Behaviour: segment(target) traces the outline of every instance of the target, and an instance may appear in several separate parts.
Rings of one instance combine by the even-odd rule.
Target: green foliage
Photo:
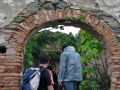
[[[32,37],[28,42],[26,46],[25,58],[24,62],[25,61],[24,65],[26,69],[27,68],[31,66],[31,65],[37,65],[36,63],[38,62],[34,60],[33,59],[32,53],[33,54],[34,52],[34,57],[35,55],[37,59],[37,55],[40,53],[44,53],[48,55],[50,60],[51,60],[50,63],[51,61],[59,63],[59,59],[61,51],[60,50],[63,45],[67,43],[75,43],[75,39],[73,35],[70,33],[69,35],[64,33],[58,32],[54,33],[49,31],[41,31],[43,32],[39,32],[32,36]],[[62,26],[61,28],[63,28]]]
[[[80,86],[80,90],[100,90],[99,87],[99,85],[97,81],[95,80],[87,79],[83,81],[82,81]]]
[[[68,16],[67,15],[66,20],[71,22],[73,19],[73,17],[72,16]]]
[[[86,21],[85,20],[85,16],[80,15],[80,16],[77,17],[77,21],[80,22]],[[66,21],[71,22],[73,19],[73,17],[71,16],[67,16],[66,19]]]
[[[92,62],[99,61],[100,57],[101,57],[101,53],[103,50],[103,46],[101,42],[99,41],[94,37],[90,34],[83,30],[81,30],[76,37],[76,39],[80,41],[81,42],[77,42],[76,45],[77,46],[77,50],[81,55],[81,59],[84,65],[83,71],[83,75],[86,76],[81,84],[80,90],[100,90],[100,85],[99,81],[96,80],[96,78],[94,78],[94,75],[97,69],[93,66],[95,65],[88,65]]]
[[[39,45],[37,43],[37,38],[40,36],[37,34],[35,34],[33,39],[33,36],[27,43],[25,51],[24,63],[24,67],[27,68],[33,65],[34,63],[34,62],[33,58],[32,53],[35,49],[39,48]]]
[[[101,43],[94,37],[90,34],[88,34],[84,31],[82,29],[77,37],[78,40],[79,38],[80,42],[77,43],[78,51],[80,53],[81,53],[83,63],[88,63],[92,60],[99,60],[99,59],[101,55],[100,55],[103,49],[102,50],[103,46],[102,43]]]
[[[79,22],[83,22],[85,20],[85,16],[80,15],[80,16],[77,17],[77,21]]]
[[[64,30],[64,26],[60,26],[60,30]]]

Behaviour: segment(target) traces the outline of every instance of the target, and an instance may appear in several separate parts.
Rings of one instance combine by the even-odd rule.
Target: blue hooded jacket
[[[62,52],[60,59],[60,69],[58,79],[64,81],[82,81],[83,77],[82,79],[82,63],[81,65],[80,57],[79,53],[76,52],[74,47],[73,46],[69,46],[65,48],[64,51],[65,52]]]

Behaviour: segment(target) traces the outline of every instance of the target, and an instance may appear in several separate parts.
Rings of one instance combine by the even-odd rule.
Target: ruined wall
[[[120,22],[120,0],[65,0],[63,1],[70,3],[68,4],[73,4],[74,9],[75,8],[79,8],[77,7],[91,10],[95,9],[93,10],[101,10],[111,15]],[[32,2],[37,2],[40,0],[1,0],[0,7],[0,28],[4,27],[4,26],[9,24],[19,12],[20,12],[25,8],[26,8],[29,3]],[[108,24],[112,24],[111,26],[115,27],[113,28],[116,33],[118,33],[118,35],[117,35],[120,39],[120,31],[119,27],[120,27],[117,22],[113,22],[113,20],[112,20],[113,18],[105,18],[106,21],[110,23]],[[59,1],[57,0],[48,0],[51,1]],[[102,14],[105,15],[105,14],[106,13]],[[41,0],[44,1],[46,0]],[[32,9],[34,9],[33,7]]]
[[[77,5],[78,5],[82,8],[95,9],[103,10],[104,11],[113,16],[119,21],[120,21],[120,0],[63,0],[70,3],[72,2],[72,4]],[[1,0],[0,3],[0,27],[2,27],[8,24],[10,23],[8,22],[11,22],[16,15],[22,10],[26,7],[27,7],[28,3],[35,1],[38,1],[36,0]],[[56,1],[58,0],[54,0]]]
[[[85,17],[85,21],[81,22],[84,26],[88,25],[92,27],[92,32],[98,32],[102,39],[105,43],[108,50],[109,50],[110,56],[108,60],[110,64],[109,69],[110,74],[111,72],[111,78],[112,82],[111,83],[111,90],[120,90],[120,43],[118,37],[117,39],[117,35],[119,35],[119,23],[115,18],[108,14],[104,12],[99,10],[99,7],[98,7],[96,2],[93,1],[87,2],[89,0],[79,0],[77,1],[81,3],[78,5],[74,3],[71,4],[70,0],[69,0],[69,4],[68,4],[64,2],[60,2],[56,4],[53,1],[57,1],[55,0],[49,0],[52,2],[48,2],[43,4],[37,2],[31,3],[30,4],[26,6],[26,8],[19,13],[17,11],[17,7],[16,9],[15,7],[17,16],[13,18],[9,17],[12,21],[12,22],[6,17],[3,18],[3,22],[2,24],[3,26],[7,24],[8,25],[1,29],[0,34],[0,46],[5,46],[6,50],[6,52],[4,53],[0,53],[0,90],[19,90],[23,63],[24,51],[25,45],[28,39],[32,32],[34,32],[36,27],[41,26],[42,28],[42,25],[48,23],[46,22],[57,20],[57,21],[62,20],[66,20],[67,15],[68,16],[72,16],[74,21],[72,22],[76,22],[78,16],[81,15]],[[7,2],[9,1],[11,4],[13,0],[3,0]],[[9,11],[9,14],[5,14],[9,16],[10,12],[12,17],[12,12]],[[24,6],[24,2],[22,2],[23,6]],[[8,10],[11,10],[10,6]],[[86,3],[87,4],[82,4],[82,3]],[[95,9],[96,6],[96,11]],[[86,10],[84,9],[87,8]]]

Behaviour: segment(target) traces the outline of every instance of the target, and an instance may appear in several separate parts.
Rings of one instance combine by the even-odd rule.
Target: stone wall
[[[105,12],[106,12],[114,17],[119,21],[120,21],[120,0],[63,0],[70,3],[79,5],[81,7],[79,8],[94,9],[101,10]],[[10,23],[16,15],[20,12],[25,8],[26,8],[29,3],[35,1],[39,1],[37,0],[1,0],[0,7],[0,26],[1,28]],[[58,0],[53,0],[56,1]]]
[[[92,27],[91,32],[90,30],[91,33],[96,32],[101,38],[105,44],[109,52],[110,56],[108,60],[108,61],[110,64],[109,68],[109,72],[111,75],[111,90],[120,90],[120,43],[117,37],[117,33],[113,29],[113,24],[106,20],[110,19],[111,20],[112,18],[112,22],[119,24],[112,16],[105,13],[101,11],[97,10],[90,10],[80,9],[77,7],[73,8],[73,6],[69,6],[66,2],[63,2],[55,3],[54,0],[49,0],[49,2],[42,4],[38,2],[32,3],[31,3],[15,17],[13,21],[8,25],[1,29],[1,33],[0,33],[2,36],[0,44],[0,46],[5,46],[6,50],[6,52],[4,53],[0,53],[0,90],[19,90],[21,77],[22,76],[23,58],[25,46],[27,41],[33,32],[38,32],[34,30],[36,29],[34,28],[41,27],[41,28],[45,25],[51,21],[52,22],[56,21],[65,23],[67,16],[69,16],[73,17],[73,20],[71,24],[76,25],[74,24],[81,25],[78,27],[84,26],[84,25]],[[77,22],[77,17],[80,16],[84,16],[85,18],[85,20],[80,22]]]

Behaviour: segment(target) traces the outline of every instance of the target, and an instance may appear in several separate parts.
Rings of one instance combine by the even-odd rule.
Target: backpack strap
[[[45,71],[43,70],[48,70],[46,68],[42,67],[38,67],[40,72]]]

